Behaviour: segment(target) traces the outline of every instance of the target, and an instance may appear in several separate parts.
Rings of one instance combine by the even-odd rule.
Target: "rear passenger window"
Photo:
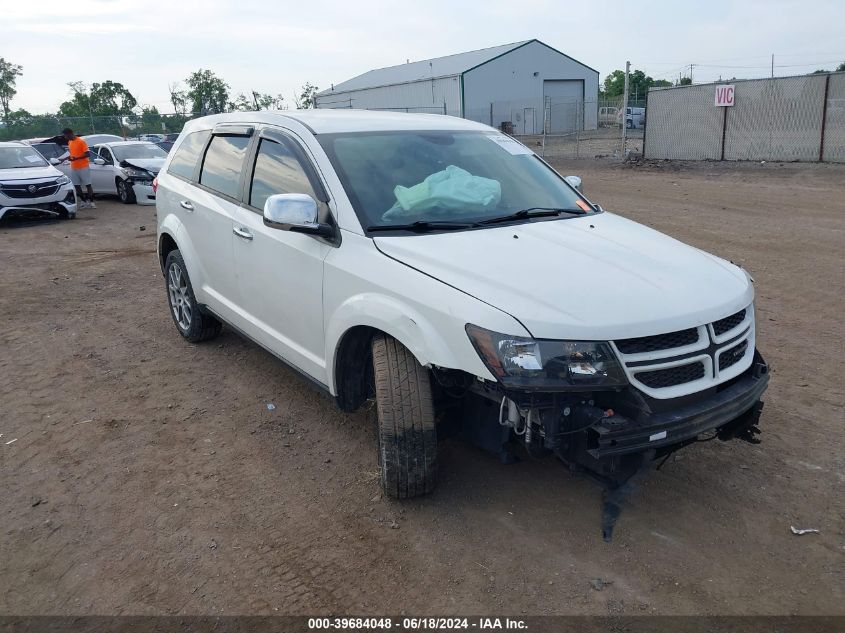
[[[239,179],[243,166],[246,149],[250,141],[250,137],[244,136],[214,136],[206,152],[200,177],[200,183],[222,194],[237,198]]]
[[[168,167],[168,173],[183,177],[190,180],[194,177],[195,169],[201,153],[210,135],[210,130],[205,130],[189,134],[183,141],[174,155]]]
[[[270,195],[288,193],[296,193],[307,194],[316,199],[318,198],[314,191],[307,175],[297,157],[287,145],[266,139],[262,139],[258,150],[249,197],[249,204],[258,209],[263,209],[266,200]]]

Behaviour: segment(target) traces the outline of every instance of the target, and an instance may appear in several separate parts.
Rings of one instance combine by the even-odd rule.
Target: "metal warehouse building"
[[[499,46],[372,70],[318,93],[316,101],[317,108],[341,108],[374,109],[438,113],[467,118],[499,127],[504,124],[518,134],[534,134],[596,128],[599,75],[597,71],[537,40],[533,39]]]

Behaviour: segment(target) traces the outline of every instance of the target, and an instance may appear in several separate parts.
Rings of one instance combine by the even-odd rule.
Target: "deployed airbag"
[[[411,187],[397,185],[394,190],[397,202],[381,217],[386,220],[416,214],[422,210],[475,213],[497,205],[501,199],[501,186],[499,181],[473,175],[467,171],[451,164],[446,169],[428,176],[425,180]]]

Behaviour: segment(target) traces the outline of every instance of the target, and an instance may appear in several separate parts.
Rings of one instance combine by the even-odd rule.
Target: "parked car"
[[[67,141],[64,136],[60,135],[46,139],[30,139],[22,141],[29,144],[48,160],[55,158],[59,159],[67,153]],[[116,142],[120,142],[124,140],[122,137],[110,134],[93,134],[80,137],[85,140],[89,147],[99,143]]]
[[[92,134],[80,136],[86,141],[90,148],[90,146],[103,143],[120,142],[127,140],[123,137],[112,134]]]
[[[155,144],[157,145],[166,152],[170,152],[174,144],[174,142],[170,141],[162,141]]]
[[[179,133],[169,133],[164,136],[164,141],[169,142],[174,142],[178,139],[179,135]]]
[[[92,185],[95,194],[116,194],[123,203],[128,204],[155,205],[155,192],[151,183],[163,164],[168,153],[153,143],[138,141],[119,141],[90,146],[90,165]],[[70,175],[70,165],[61,159],[50,159],[65,175]]]
[[[374,397],[377,416],[382,488],[387,495],[404,499],[432,491],[437,473],[437,420],[451,412],[462,433],[506,458],[517,444],[532,455],[553,454],[574,467],[591,472],[614,490],[648,463],[702,437],[755,439],[768,367],[755,348],[754,290],[750,275],[736,265],[602,209],[579,192],[577,179],[567,180],[524,145],[486,125],[445,116],[329,110],[280,113],[258,112],[217,115],[190,121],[157,177],[158,252],[172,318],[180,335],[193,344],[214,338],[225,323],[257,342],[333,396],[340,408],[352,412]]]
[[[165,135],[161,134],[153,133],[155,134],[143,134],[138,136],[138,140],[143,141],[151,142],[153,143],[157,143],[165,140]]]
[[[46,216],[53,217],[74,218],[77,211],[77,203],[74,188],[69,178],[62,174],[30,146],[20,142],[0,142],[0,220],[13,217],[34,218]]]
[[[625,124],[628,129],[642,128],[645,124],[645,108],[635,107],[627,107],[625,110]],[[621,126],[622,124],[622,110],[620,109],[617,114],[617,124]]]

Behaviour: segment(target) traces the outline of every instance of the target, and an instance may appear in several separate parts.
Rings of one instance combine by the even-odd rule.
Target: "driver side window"
[[[275,194],[295,193],[306,194],[314,198],[318,206],[318,221],[325,222],[328,217],[328,206],[320,200],[313,187],[306,171],[295,151],[290,145],[262,137],[257,153],[249,190],[249,205],[261,211],[268,197]]]
[[[99,156],[108,164],[113,163],[113,158],[109,149],[103,147],[99,149]]]

